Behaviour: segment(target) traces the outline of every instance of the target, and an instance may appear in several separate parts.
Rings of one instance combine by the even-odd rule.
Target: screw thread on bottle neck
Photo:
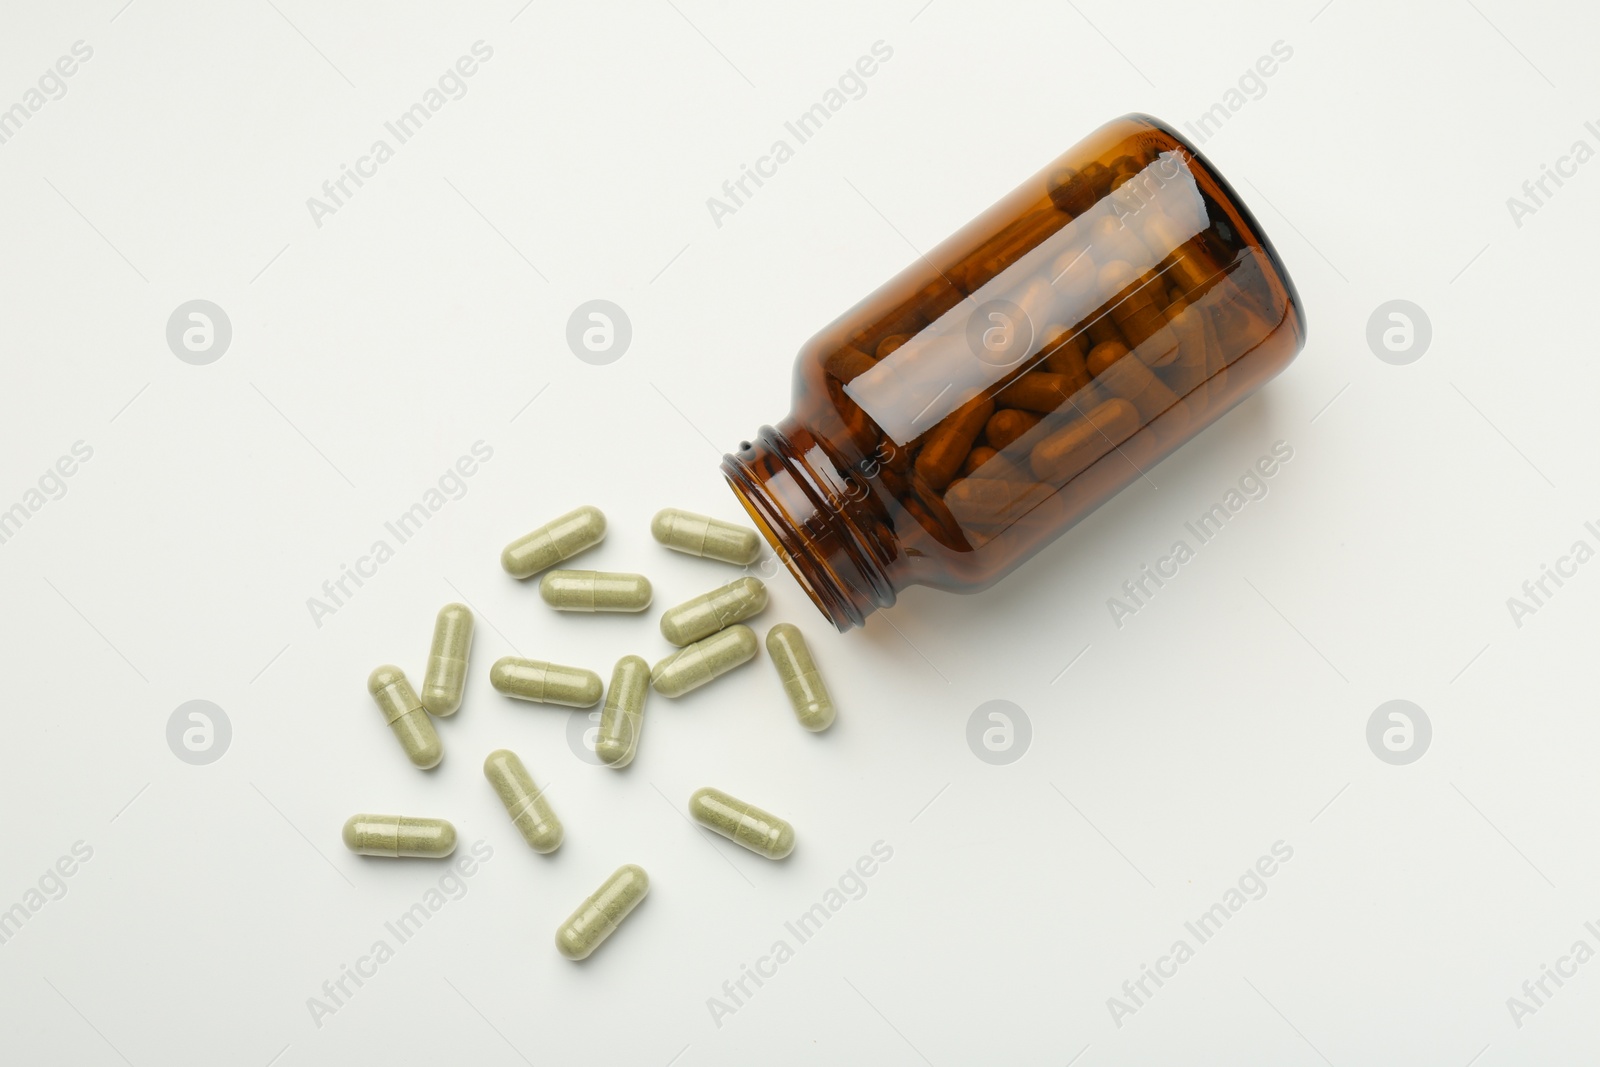
[[[848,498],[839,491],[847,483],[809,432],[787,420],[777,428],[763,426],[755,441],[724,457],[722,470],[733,490],[777,555],[826,617],[842,632],[863,624],[867,614],[895,603],[896,590],[850,519]]]

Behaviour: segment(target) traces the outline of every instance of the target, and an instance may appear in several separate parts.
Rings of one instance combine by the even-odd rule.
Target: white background
[[[1600,164],[1589,165],[1518,228],[1505,203],[1599,121],[1590,6],[1501,0],[1188,4],[891,2],[393,5],[115,0],[91,5],[8,5],[0,38],[0,109],[81,39],[94,55],[1,149],[0,508],[17,503],[78,440],[94,455],[0,550],[7,730],[0,909],[18,903],[77,841],[94,854],[0,949],[0,1057],[9,1063],[921,1063],[1570,1063],[1596,1044],[1600,963],[1586,964],[1518,1027],[1506,1002],[1600,920],[1593,646],[1600,564],[1588,564],[1518,628],[1505,603],[1597,521],[1592,253]],[[1310,343],[1286,373],[995,589],[967,599],[918,589],[858,632],[836,636],[783,573],[761,621],[801,624],[836,694],[839,723],[818,737],[797,728],[764,657],[682,701],[652,700],[637,762],[618,774],[573,755],[566,712],[506,701],[487,686],[488,664],[515,651],[608,672],[620,654],[664,655],[655,618],[559,618],[497,565],[504,542],[580,502],[604,508],[612,533],[581,565],[649,573],[660,609],[737,575],[735,568],[667,553],[648,538],[648,516],[668,504],[736,518],[718,455],[788,410],[792,354],[807,337],[1101,122],[1134,109],[1193,122],[1281,39],[1294,55],[1204,147],[1275,239],[1305,301]],[[444,816],[494,852],[453,900],[319,1026],[308,1005],[441,878],[441,865],[351,856],[338,829],[362,809]],[[435,772],[411,770],[365,694],[367,671],[392,660],[420,681],[435,610],[463,597],[480,612],[471,683]],[[1280,439],[1295,453],[1256,500],[1120,630],[1105,603]],[[305,204],[480,39],[494,54],[429,124],[319,228]],[[894,56],[754,197],[717,227],[705,203],[881,39]],[[315,624],[306,605],[480,439],[494,457],[338,611]],[[1294,856],[1134,1014],[1115,1019],[1108,1004],[1279,840]],[[736,1012],[715,1021],[709,1004],[880,840],[894,857]],[[711,783],[793,819],[800,847],[777,865],[692,829],[683,803]],[[649,869],[652,895],[591,961],[575,966],[553,951],[553,929],[622,862]],[[479,769],[495,746],[520,751],[568,827],[559,853],[534,856],[515,834]],[[581,363],[564,342],[568,314],[592,297],[626,309],[634,341],[611,366]],[[196,297],[226,309],[234,339],[211,366],[181,363],[163,336],[169,314]],[[1426,309],[1433,345],[1407,367],[1380,362],[1365,340],[1373,309],[1401,297]],[[1426,710],[1434,740],[1419,762],[1391,767],[1367,747],[1368,716],[1397,697]],[[221,705],[234,734],[219,762],[191,767],[167,747],[167,718],[192,698]],[[1024,709],[1033,737],[1021,760],[993,767],[968,749],[968,717],[993,698]]]

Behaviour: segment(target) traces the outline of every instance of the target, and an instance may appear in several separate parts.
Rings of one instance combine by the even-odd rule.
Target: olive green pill
[[[467,676],[469,656],[474,627],[474,618],[470,608],[458,603],[444,605],[437,615],[428,663],[420,696],[422,705],[430,714],[442,717],[454,714],[461,703]]]
[[[757,614],[766,607],[768,596],[766,587],[759,579],[746,576],[667,610],[660,619],[660,629],[663,636],[674,645],[684,646]]]
[[[794,828],[786,821],[714,788],[706,787],[695,792],[689,800],[689,812],[696,822],[751,851],[770,859],[783,859],[793,851],[795,840]]]
[[[655,689],[666,697],[676,697],[705,684],[749,660],[757,654],[758,643],[754,633],[749,627],[737,624],[681,649],[658,662],[652,670],[651,679]]]
[[[649,892],[649,876],[640,866],[627,864],[619,868],[589,897],[574,912],[556,932],[556,947],[561,954],[571,960],[585,959],[614,932],[623,920]]]
[[[442,746],[431,721],[418,696],[403,671],[393,665],[384,665],[375,669],[368,678],[369,691],[407,756],[415,766],[426,770],[435,766],[442,760]]]
[[[541,854],[554,852],[564,840],[564,828],[518,756],[509,750],[501,749],[491,753],[485,760],[484,773],[510,816],[513,823],[531,848]]]
[[[373,814],[358,814],[351,817],[343,826],[343,842],[350,851],[366,856],[438,858],[449,856],[456,849],[457,837],[453,824],[445,820]]]
[[[507,545],[501,556],[502,568],[518,579],[526,578],[569,558],[601,541],[606,533],[606,519],[599,509],[586,505],[559,517]]]
[[[641,732],[643,712],[650,686],[650,665],[641,657],[630,655],[619,660],[614,667],[601,716],[595,746],[596,755],[612,768],[621,769],[633,761]]]
[[[639,574],[588,570],[550,570],[541,579],[539,588],[542,599],[556,610],[580,612],[638,612],[649,606],[653,597],[652,586],[648,579]]]
[[[523,700],[583,708],[592,706],[600,700],[603,692],[601,679],[593,672],[585,669],[514,657],[503,657],[492,666],[490,676],[492,686],[503,694]]]
[[[748,565],[758,558],[762,549],[762,539],[756,531],[717,519],[674,508],[666,508],[654,515],[651,526],[652,537],[667,547],[690,555],[741,565]]]
[[[791,623],[781,623],[769,629],[765,641],[766,647],[799,722],[805,729],[815,732],[827,729],[835,720],[835,708],[800,630]]]

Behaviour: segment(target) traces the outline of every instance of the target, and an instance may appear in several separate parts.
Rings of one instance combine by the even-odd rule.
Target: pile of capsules
[[[743,622],[765,609],[768,591],[759,579],[745,576],[665,611],[660,631],[678,650],[652,666],[636,655],[623,656],[614,666],[595,744],[596,755],[613,769],[627,766],[636,754],[649,689],[672,699],[710,682],[757,655],[757,637]],[[544,572],[538,588],[543,601],[560,612],[639,612],[650,606],[654,592],[642,574],[551,568],[602,541],[607,520],[598,508],[584,505],[508,544],[501,555],[503,569],[519,580]],[[427,770],[439,764],[444,752],[431,718],[453,715],[462,703],[474,626],[472,610],[454,602],[439,611],[420,697],[400,667],[381,665],[369,675],[368,689],[413,766]],[[628,863],[615,871],[556,931],[556,948],[569,959],[585,959],[608,937],[648,892],[650,878],[642,868]],[[454,852],[457,832],[447,820],[358,813],[347,821],[342,834],[347,848],[367,856],[440,858]],[[768,859],[781,860],[793,851],[796,836],[789,822],[711,787],[690,796],[689,812],[699,824]],[[591,708],[602,699],[601,677],[586,669],[509,656],[492,664],[489,680],[495,689],[512,698],[575,708]],[[564,840],[563,826],[517,754],[501,748],[487,756],[483,771],[528,845],[539,854],[555,851]],[[834,705],[799,629],[782,622],[769,630],[764,642],[800,724],[811,732],[828,729],[835,717]],[[651,529],[655,540],[682,553],[745,566],[760,556],[761,540],[753,530],[673,508],[655,514]]]

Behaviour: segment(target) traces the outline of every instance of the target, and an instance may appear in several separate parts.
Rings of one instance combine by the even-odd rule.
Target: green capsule
[[[705,787],[695,792],[689,800],[689,812],[696,822],[751,851],[773,860],[783,859],[793,851],[795,840],[794,828],[784,820],[711,787]]]
[[[652,586],[648,579],[639,574],[582,570],[550,570],[541,580],[539,588],[542,599],[556,610],[580,612],[638,612],[649,606],[653,597]]]
[[[422,705],[432,715],[443,717],[454,714],[461,703],[467,676],[468,662],[474,627],[474,618],[470,608],[458,603],[451,603],[443,607],[437,615],[429,659],[420,696]]]
[[[621,769],[633,761],[641,732],[643,712],[650,686],[650,667],[642,657],[630,655],[618,660],[611,677],[595,743],[595,752],[602,761],[614,768]]]
[[[375,669],[369,677],[368,686],[371,695],[412,763],[423,770],[437,765],[442,759],[442,746],[429,717],[410,682],[399,668],[391,665],[384,665]]]
[[[556,947],[561,954],[571,960],[585,959],[614,932],[623,920],[649,892],[649,876],[640,866],[627,864],[615,870],[592,896],[588,897],[556,932]]]
[[[592,706],[600,700],[603,692],[601,678],[590,670],[513,657],[503,657],[492,666],[490,680],[495,689],[506,695],[523,700],[582,708]]]
[[[599,509],[586,505],[564,515],[514,541],[503,550],[501,560],[503,568],[517,579],[526,578],[569,558],[601,541],[606,533],[606,519]]]
[[[766,587],[759,579],[747,576],[668,609],[660,620],[660,631],[669,642],[681,647],[706,637],[733,624],[752,617],[765,608],[768,598]]]
[[[651,679],[655,689],[666,697],[676,697],[705,684],[749,660],[757,654],[758,643],[754,633],[749,627],[737,624],[681,649],[658,662],[652,670]]]
[[[447,820],[370,814],[356,814],[343,825],[343,842],[350,851],[366,856],[440,858],[448,856],[456,849],[457,836],[453,825]]]
[[[827,729],[835,720],[835,708],[802,634],[797,627],[789,623],[781,623],[769,629],[765,642],[767,650],[800,723],[805,729],[815,732]]]
[[[762,540],[754,530],[680,509],[668,508],[657,513],[652,520],[651,535],[660,543],[672,549],[694,556],[713,559],[739,565],[748,565],[758,558],[762,549]]]
[[[484,773],[498,795],[516,827],[533,850],[542,854],[555,851],[564,840],[564,828],[518,756],[509,750],[501,749],[491,753],[485,760]]]

